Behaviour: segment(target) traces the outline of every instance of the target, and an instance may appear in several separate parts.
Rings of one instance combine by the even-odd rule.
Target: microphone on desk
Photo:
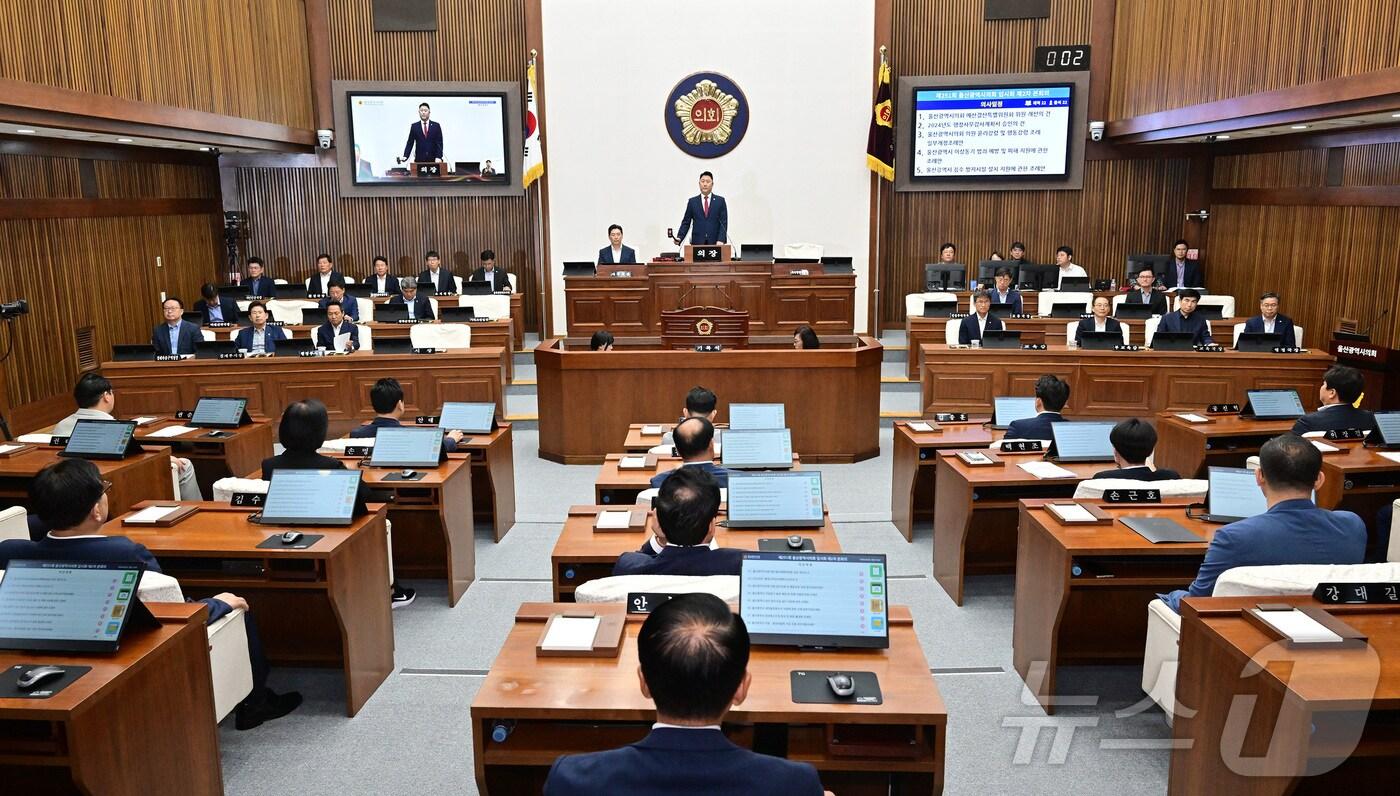
[[[1361,334],[1369,335],[1370,333],[1380,321],[1384,319],[1390,312],[1391,308],[1387,307],[1383,312],[1372,321],[1363,331],[1359,332]]]

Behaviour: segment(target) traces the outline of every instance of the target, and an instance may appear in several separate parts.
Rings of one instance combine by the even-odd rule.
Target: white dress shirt
[[[1071,263],[1068,268],[1063,268],[1059,269],[1059,274],[1057,282],[1057,290],[1060,286],[1064,278],[1069,277],[1086,277],[1087,273],[1082,267],[1077,264]]]

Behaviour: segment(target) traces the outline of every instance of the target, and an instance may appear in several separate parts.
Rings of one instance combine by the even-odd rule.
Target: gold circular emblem
[[[709,143],[724,144],[729,140],[732,130],[732,124],[739,107],[739,100],[734,96],[723,92],[713,81],[706,79],[697,83],[694,89],[676,99],[674,106],[674,112],[681,122],[684,139],[689,144]]]
[[[714,330],[714,324],[710,319],[706,318],[696,322],[695,327],[696,332],[700,335],[705,336],[711,335]]]

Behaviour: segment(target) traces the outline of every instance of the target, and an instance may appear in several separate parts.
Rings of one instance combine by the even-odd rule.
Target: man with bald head
[[[678,455],[682,460],[681,468],[690,467],[706,471],[717,483],[719,487],[727,488],[729,471],[722,467],[714,464],[713,440],[715,427],[707,417],[693,415],[681,421],[674,429],[672,441]],[[650,482],[651,487],[661,487],[668,477],[677,472],[679,468],[655,475]]]

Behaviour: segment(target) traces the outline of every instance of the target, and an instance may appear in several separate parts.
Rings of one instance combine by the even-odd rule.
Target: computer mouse
[[[414,477],[416,475],[416,471],[406,468],[401,471],[401,477],[406,479]]]
[[[850,676],[842,674],[835,674],[827,677],[828,685],[836,696],[850,696],[854,693],[855,687],[854,680]]]
[[[64,669],[59,667],[46,665],[36,667],[23,672],[15,684],[19,689],[25,691],[31,690],[43,683],[61,676],[65,673]]]
[[[802,549],[804,541],[803,537],[799,535],[790,535],[785,539],[789,548],[796,550]]]
[[[283,544],[294,544],[302,539],[303,535],[301,532],[293,531],[286,531],[281,536],[281,540]]]

